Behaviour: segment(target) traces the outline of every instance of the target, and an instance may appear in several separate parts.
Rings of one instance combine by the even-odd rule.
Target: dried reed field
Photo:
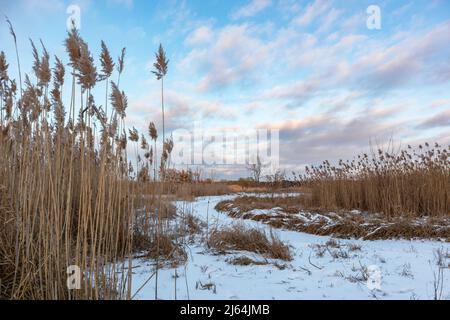
[[[307,147],[314,155],[297,149],[307,134],[315,144],[339,132],[343,134],[371,121],[350,118],[344,121],[337,105],[317,115],[296,121],[294,106],[304,88],[313,89],[322,81],[318,74],[286,88],[277,86],[255,98],[258,103],[248,103],[241,90],[254,90],[248,83],[256,79],[251,72],[257,52],[269,53],[277,45],[290,44],[291,28],[277,32],[277,40],[262,49],[263,39],[249,41],[247,33],[256,33],[258,37],[270,31],[239,24],[239,19],[251,17],[247,9],[231,18],[236,25],[214,35],[215,30],[204,27],[186,37],[183,46],[200,46],[180,62],[181,52],[170,55],[172,47],[156,43],[147,72],[153,82],[152,112],[143,122],[135,93],[144,86],[134,71],[136,89],[127,77],[130,46],[113,53],[108,38],[94,45],[73,20],[63,39],[64,56],[50,52],[44,40],[29,39],[29,52],[21,52],[22,39],[9,19],[5,18],[12,50],[0,48],[0,300],[145,300],[260,299],[450,299],[450,147],[447,136],[440,135],[443,142],[397,145],[392,138],[384,146],[374,147],[369,140],[368,152],[361,147],[340,160],[327,150],[325,161],[316,161],[317,155],[330,145]],[[176,143],[190,143],[174,138],[175,127],[187,119],[213,114],[207,127],[225,127],[234,133],[239,127],[228,105],[217,102],[224,96],[235,92],[230,100],[247,116],[259,113],[260,131],[264,119],[270,119],[268,126],[277,126],[272,103],[259,108],[260,100],[275,101],[288,119],[269,135],[286,140],[270,143],[270,153],[290,152],[300,159],[287,163],[279,163],[286,155],[277,154],[276,165],[260,160],[261,137],[245,136],[248,151],[235,146],[236,158],[245,153],[245,163],[229,165],[223,155],[224,165],[204,165],[215,142],[225,148],[226,142],[206,134],[188,136],[202,141],[202,148],[185,151],[194,157],[201,153],[202,165],[174,163],[180,153]],[[172,69],[183,74],[195,59],[208,60],[199,69],[212,68],[215,76],[201,78],[197,87],[191,79],[184,80],[197,95],[212,96],[208,90],[218,84],[228,86],[228,77],[242,81],[241,89],[220,92],[215,103],[194,102],[178,93],[181,81],[168,78]],[[250,72],[241,79],[228,62],[243,57],[238,71]],[[293,90],[294,100],[281,107],[281,101]],[[432,118],[431,122],[442,128],[442,119]],[[382,110],[369,115],[380,121]],[[443,99],[434,103],[438,107],[450,102]],[[266,60],[280,64],[278,55]],[[216,57],[222,50],[227,52],[227,58]],[[350,146],[362,145],[348,137]],[[214,47],[207,47],[214,40],[222,43]],[[337,125],[337,131],[328,128],[329,122]],[[234,41],[246,43],[237,50]],[[246,45],[255,52],[245,55]],[[211,61],[204,57],[205,52],[214,56]],[[254,148],[257,156],[252,161],[250,154]],[[313,5],[307,13],[315,13]]]
[[[152,233],[159,241],[162,206],[160,187],[139,182],[155,178],[157,169],[163,171],[171,150],[172,142],[166,140],[159,164],[144,135],[125,127],[127,97],[120,87],[120,78],[124,69],[125,48],[115,63],[105,43],[101,42],[100,68],[96,66],[88,45],[74,26],[64,41],[69,60],[68,69],[57,56],[52,67],[50,54],[41,40],[40,47],[31,41],[34,74],[26,75],[23,81],[10,78],[8,72],[10,65],[2,51],[0,58],[1,131],[0,138],[0,246],[1,250],[0,275],[0,296],[15,299],[131,299],[131,272],[119,272],[130,266],[133,250],[134,214],[136,206],[150,208],[158,213]],[[66,285],[67,278],[66,267],[74,265],[88,271],[80,290],[68,291]],[[126,149],[128,141],[137,144],[140,139],[145,158],[134,167],[128,161]],[[106,88],[104,105],[100,107],[91,93],[93,88],[103,84]],[[64,85],[71,87],[70,107],[64,106],[62,94]],[[154,124],[149,124],[149,136],[156,144],[157,134]],[[139,230],[149,235],[149,217]],[[16,41],[14,29],[9,21],[11,36]],[[19,54],[16,61],[20,69]],[[150,197],[139,196],[148,193]]]
[[[395,150],[391,147],[386,151],[379,149],[368,154],[362,154],[350,161],[340,160],[337,165],[333,165],[328,161],[324,161],[320,166],[306,167],[306,173],[297,177],[299,183],[310,186],[312,194],[311,205],[328,209],[342,208],[351,210],[356,209],[365,210],[376,213],[383,213],[386,217],[411,216],[418,217],[422,216],[441,217],[449,216],[450,210],[450,146],[442,146],[437,143],[432,145],[426,143],[415,149],[409,145],[406,149]]]

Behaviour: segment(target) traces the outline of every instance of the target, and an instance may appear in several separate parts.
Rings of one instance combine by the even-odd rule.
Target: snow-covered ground
[[[267,299],[433,299],[435,294],[434,285],[439,270],[435,256],[438,249],[447,254],[444,264],[449,265],[450,244],[446,242],[393,240],[370,241],[337,239],[338,248],[336,243],[328,242],[331,238],[284,230],[276,229],[275,233],[292,247],[294,259],[290,262],[276,261],[266,265],[235,266],[226,262],[231,258],[244,255],[257,260],[263,259],[254,253],[238,252],[226,255],[215,255],[207,249],[199,235],[188,247],[188,259],[186,264],[173,268],[168,267],[159,270],[158,299],[248,299],[252,300]],[[236,220],[216,211],[214,207],[218,202],[235,196],[198,197],[195,202],[187,204],[182,202],[177,203],[178,209],[189,210],[203,221],[208,221],[209,229],[234,224]],[[154,273],[154,262],[144,259],[134,259],[133,264],[133,293],[141,289],[136,295],[135,299],[155,299],[155,277],[148,278]],[[450,269],[443,269],[443,299],[450,299]],[[251,220],[239,220],[245,225],[269,231],[270,226]]]

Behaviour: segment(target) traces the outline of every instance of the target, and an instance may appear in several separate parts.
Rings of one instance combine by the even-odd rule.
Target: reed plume
[[[165,139],[165,125],[164,102],[164,78],[166,75],[168,70],[168,66],[169,60],[167,60],[165,52],[161,44],[160,45],[158,51],[155,55],[156,61],[153,65],[155,69],[152,72],[156,77],[158,81],[161,80],[161,96],[162,118],[162,140],[164,143]]]
[[[57,88],[61,88],[64,84],[65,73],[65,69],[64,65],[60,59],[56,56],[55,57],[55,66],[53,70],[53,79],[54,83]]]
[[[16,60],[18,69],[19,81],[20,89],[20,93],[21,99],[23,94],[22,83],[22,77],[21,68],[18,50],[17,43],[17,38],[13,27],[11,22],[8,17],[4,17],[6,18],[6,21],[9,26],[9,30],[11,35],[12,35],[14,41],[16,56]]]
[[[125,56],[126,52],[126,48],[124,48],[121,50],[121,54],[118,59],[117,69],[118,73],[118,80],[117,84],[119,87],[120,83],[120,79],[122,74],[124,70]]]
[[[155,124],[152,122],[150,122],[149,125],[149,135],[153,141],[154,143],[155,156],[156,158],[156,142],[158,137],[158,133]],[[153,163],[154,167],[153,169],[154,173],[154,181],[156,181],[156,162]],[[153,147],[151,156],[151,157],[153,161]]]
[[[112,91],[111,94],[111,104],[115,111],[122,119],[125,118],[126,114],[125,112],[128,104],[127,102],[127,98],[124,92],[119,90],[119,87],[113,82],[111,82]]]
[[[100,80],[101,81],[106,80],[105,107],[105,113],[108,114],[108,93],[109,79],[113,73],[115,64],[107,47],[104,41],[101,41],[101,51],[100,60],[102,68],[99,81]]]

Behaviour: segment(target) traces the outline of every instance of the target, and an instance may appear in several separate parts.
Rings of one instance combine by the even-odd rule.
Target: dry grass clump
[[[157,210],[161,210],[160,217],[160,219],[173,219],[175,218],[177,214],[177,210],[175,205],[171,202],[167,200],[163,199],[162,198],[160,204],[156,204],[151,208],[151,212],[157,212],[159,211]],[[162,207],[159,209],[158,206]]]
[[[336,167],[326,160],[319,166],[306,167],[306,174],[299,176],[298,180],[301,184],[310,186],[312,191],[312,206],[330,209],[342,208],[351,210],[356,208],[371,212],[382,212],[386,217],[405,216],[433,216],[440,217],[450,215],[450,146],[442,146],[437,143],[433,145],[426,143],[415,149],[410,146],[403,150],[395,150],[390,146],[387,151],[379,149],[368,154],[359,155],[351,161],[340,160]]]
[[[205,224],[198,218],[191,214],[187,214],[184,218],[184,224],[186,232],[191,235],[200,233],[203,228]]]
[[[170,263],[172,267],[176,266],[187,259],[187,254],[182,244],[178,242],[175,236],[166,234],[160,234],[159,239],[155,238],[150,241],[146,253],[146,257],[155,260],[159,263]]]
[[[235,225],[229,228],[220,230],[216,230],[211,233],[207,243],[210,248],[212,248],[218,252],[225,252],[228,250],[243,250],[257,253],[265,256],[269,258],[279,259],[289,261],[293,259],[288,245],[284,244],[276,235],[271,232],[268,238],[265,232],[257,229],[251,229],[247,228],[242,225]]]
[[[236,216],[240,216],[244,213],[248,212],[254,209],[267,209],[280,208],[283,212],[288,213],[297,213],[302,206],[302,197],[296,196],[289,196],[283,197],[279,196],[275,197],[266,197],[246,196],[242,196],[231,200],[227,200],[219,202],[214,209],[221,211],[229,211],[231,215],[235,214]]]
[[[268,263],[265,261],[257,261],[250,258],[246,256],[240,256],[228,260],[228,264],[229,263],[233,265],[245,266],[254,265],[265,265]]]

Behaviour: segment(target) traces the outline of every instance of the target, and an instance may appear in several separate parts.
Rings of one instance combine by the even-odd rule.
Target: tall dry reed
[[[373,212],[383,212],[387,217],[398,216],[445,216],[450,214],[450,146],[442,146],[437,143],[433,145],[426,143],[415,148],[409,146],[403,150],[396,150],[391,147],[384,151],[380,149],[359,155],[351,161],[340,160],[336,166],[327,161],[318,166],[307,167],[305,174],[297,178],[304,184],[312,187],[312,205],[331,209],[338,208],[352,209],[356,208]]]
[[[111,92],[108,96],[109,80],[114,71],[114,63],[104,41],[100,58],[101,68],[99,73],[88,45],[74,26],[67,36],[65,44],[68,55],[71,80],[71,96],[68,116],[63,101],[62,90],[68,74],[61,59],[55,57],[54,69],[50,68],[51,58],[42,42],[38,47],[31,41],[33,57],[33,74],[25,76],[23,94],[17,91],[16,81],[10,78],[9,66],[4,53],[0,53],[0,98],[1,102],[0,149],[0,298],[25,299],[131,299],[131,264],[134,242],[134,218],[137,206],[146,210],[146,217],[157,207],[149,204],[155,197],[142,197],[145,193],[154,191],[138,181],[137,173],[142,170],[142,163],[137,162],[134,169],[127,159],[127,136],[124,119],[126,115],[127,97],[119,88],[120,78],[124,68],[124,48],[117,63],[118,83],[111,82]],[[79,266],[84,275],[79,290],[67,290],[67,267],[73,265]],[[96,103],[92,90],[101,82],[105,82],[106,90],[105,109]],[[137,143],[140,134],[133,128],[130,132],[129,140]],[[151,232],[150,220],[146,219],[145,236]],[[113,110],[109,117],[107,111],[108,97]],[[11,32],[17,41],[11,24]]]

